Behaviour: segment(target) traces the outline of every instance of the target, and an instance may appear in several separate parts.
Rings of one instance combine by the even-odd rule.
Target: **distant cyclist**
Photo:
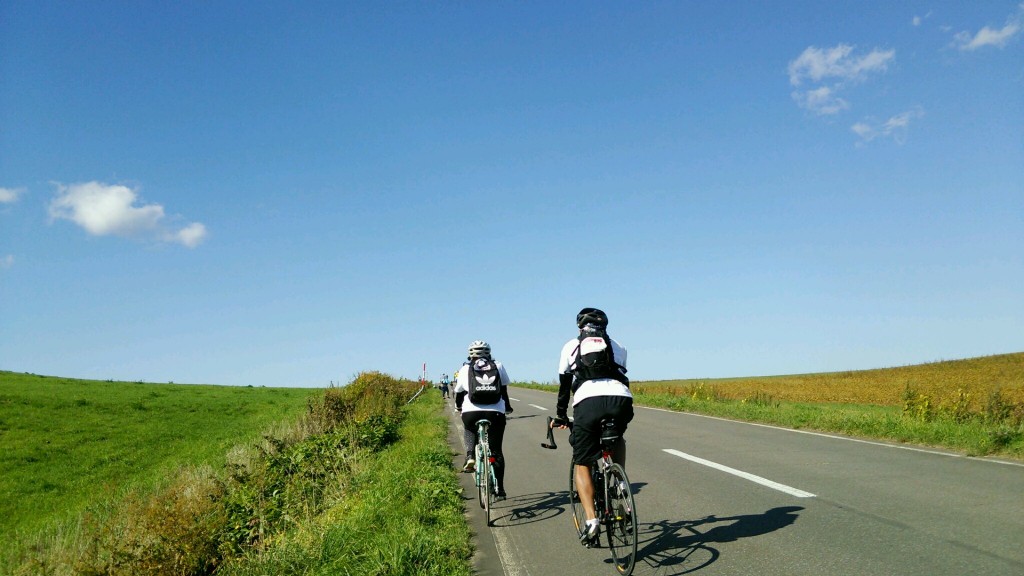
[[[442,374],[440,382],[440,387],[442,394],[442,398],[449,398],[449,379],[447,374]]]
[[[584,308],[577,314],[577,325],[580,331],[579,337],[569,340],[562,348],[559,363],[559,388],[554,425],[565,425],[571,392],[573,399],[574,424],[569,443],[573,446],[572,462],[576,465],[576,488],[587,518],[586,527],[581,537],[585,541],[592,541],[598,536],[599,523],[594,506],[594,488],[591,476],[591,465],[601,456],[600,435],[600,421],[606,417],[614,419],[621,438],[613,450],[613,460],[624,467],[626,458],[624,432],[634,415],[633,400],[626,374],[626,350],[607,334],[608,318],[604,312],[595,308]]]
[[[502,448],[502,443],[506,425],[506,414],[513,411],[509,401],[507,387],[510,381],[502,363],[492,360],[490,347],[486,342],[478,340],[469,345],[467,362],[459,369],[454,390],[456,407],[461,413],[464,426],[464,438],[468,449],[463,471],[472,472],[475,468],[474,456],[477,442],[476,434],[477,422],[483,419],[490,421],[489,434],[489,441],[492,454],[495,459],[494,468],[497,484],[497,497],[505,498],[504,476],[505,466]]]

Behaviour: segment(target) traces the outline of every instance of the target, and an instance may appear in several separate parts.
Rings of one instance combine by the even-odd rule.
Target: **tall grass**
[[[400,430],[400,440],[383,451],[376,458],[359,463],[351,472],[346,496],[318,517],[312,517],[267,547],[225,567],[221,573],[232,576],[266,576],[297,573],[316,575],[412,575],[461,576],[470,574],[471,543],[469,530],[464,519],[459,486],[451,465],[451,454],[447,442],[447,420],[441,415],[439,395],[429,394],[420,397],[409,409],[409,413]]]
[[[736,419],[952,448],[974,455],[996,454],[1024,459],[1024,352],[885,369],[763,377],[635,382],[630,385],[637,403]],[[550,386],[527,386],[551,390]]]
[[[965,410],[976,413],[983,412],[988,396],[997,389],[1008,403],[1024,404],[1024,352],[959,360],[945,361],[909,366],[868,370],[761,377],[715,379],[702,379],[638,382],[635,388],[649,394],[690,395],[697,388],[703,386],[722,399],[743,400],[762,392],[778,400],[821,403],[864,404],[899,406],[903,403],[905,390],[909,387],[917,393],[931,398],[935,405],[961,403]]]

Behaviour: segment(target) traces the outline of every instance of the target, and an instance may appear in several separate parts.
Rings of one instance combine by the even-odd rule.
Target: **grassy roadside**
[[[1024,353],[1018,353],[885,369],[753,378],[701,379],[633,383],[631,387],[637,404],[788,427],[947,448],[974,456],[991,455],[1024,459]],[[515,383],[519,386],[554,391],[554,386],[534,383]]]
[[[471,574],[470,559],[472,552],[469,529],[464,518],[460,488],[451,463],[450,449],[447,443],[447,421],[442,413],[440,396],[426,393],[410,405],[400,431],[400,440],[353,471],[346,496],[340,502],[282,538],[266,550],[226,567],[219,574],[242,576],[292,574],[329,575],[406,575],[467,576]]]
[[[156,487],[135,484],[115,497],[90,506],[77,524],[65,524],[15,549],[0,562],[0,573],[18,575],[119,575],[300,574],[470,574],[470,534],[464,518],[459,487],[447,442],[447,425],[437,396],[428,393],[409,406],[405,404],[418,385],[377,373],[363,373],[345,387],[320,391],[300,418],[277,423],[263,433],[260,439],[232,447],[221,459],[223,465],[182,466],[168,473]]]

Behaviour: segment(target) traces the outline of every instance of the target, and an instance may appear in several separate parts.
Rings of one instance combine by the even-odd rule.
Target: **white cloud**
[[[916,27],[920,26],[923,22],[925,20],[931,17],[933,11],[929,11],[923,16],[919,16],[915,15],[912,19],[912,26]]]
[[[827,78],[836,78],[842,81],[851,81],[863,79],[868,73],[886,71],[889,62],[895,57],[895,50],[881,50],[876,48],[866,55],[859,57],[851,57],[854,48],[849,45],[841,44],[831,48],[821,49],[813,46],[809,47],[796,59],[790,62],[788,70],[792,86],[800,86],[805,79],[817,82]]]
[[[49,213],[52,219],[62,219],[74,222],[91,234],[97,236],[111,235],[135,238],[149,238],[179,242],[191,248],[199,244],[205,235],[205,226],[196,223],[176,232],[170,232],[163,222],[165,215],[163,206],[158,204],[136,205],[137,191],[122,185],[109,185],[95,181],[66,186],[58,184],[58,195],[50,202]]]
[[[876,48],[864,55],[854,55],[854,46],[840,44],[830,48],[809,47],[795,59],[789,63],[788,69],[790,84],[795,87],[811,84],[808,88],[794,91],[792,95],[795,101],[802,107],[818,115],[831,115],[850,108],[849,102],[838,96],[838,92],[849,84],[862,81],[871,74],[884,72],[895,57],[895,50],[884,50]]]
[[[973,35],[967,31],[963,31],[955,35],[954,45],[961,51],[972,51],[986,46],[1005,47],[1024,27],[1024,2],[1018,6],[1017,12],[1008,17],[1005,25],[1000,29],[994,29],[986,26]]]
[[[816,89],[808,90],[806,92],[796,91],[792,93],[793,97],[798,103],[802,107],[815,112],[820,115],[828,115],[835,114],[849,108],[849,103],[845,100],[836,96],[834,89],[824,86]]]
[[[0,187],[0,204],[7,204],[15,202],[21,194],[23,194],[25,190],[22,188],[6,188]]]
[[[6,269],[10,268],[14,265],[15,259],[13,255],[7,255],[0,258],[0,269]]]
[[[193,248],[199,245],[205,238],[207,234],[206,227],[200,223],[193,223],[189,225],[173,234],[172,239],[177,242],[189,248]]]
[[[860,144],[864,144],[878,138],[890,138],[897,143],[901,144],[905,141],[907,131],[912,121],[924,117],[924,110],[918,106],[907,111],[891,117],[887,120],[879,123],[871,122],[870,119],[856,123],[850,129],[861,138]]]

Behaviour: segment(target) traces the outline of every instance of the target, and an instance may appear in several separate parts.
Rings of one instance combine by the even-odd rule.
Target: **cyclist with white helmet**
[[[625,429],[634,416],[632,396],[626,374],[626,349],[607,335],[608,318],[604,312],[595,308],[584,308],[577,314],[577,325],[580,331],[579,336],[570,340],[562,348],[559,363],[559,388],[554,426],[566,427],[568,402],[572,393],[574,418],[570,441],[573,448],[572,461],[576,467],[576,488],[587,518],[586,527],[581,537],[584,541],[593,541],[597,536],[599,524],[594,506],[594,488],[591,476],[591,467],[602,454],[600,422],[606,418],[613,419],[621,438],[613,449],[612,459],[620,465],[625,466]]]
[[[505,470],[502,444],[506,423],[506,414],[513,411],[509,401],[507,387],[510,381],[503,365],[492,358],[490,346],[486,342],[477,340],[468,347],[468,359],[458,371],[454,390],[456,407],[460,411],[464,427],[464,437],[467,448],[467,457],[462,471],[470,472],[475,469],[476,430],[478,421],[484,419],[489,420],[489,440],[491,451],[495,459],[494,470],[497,482],[497,497],[505,498],[504,475]]]

